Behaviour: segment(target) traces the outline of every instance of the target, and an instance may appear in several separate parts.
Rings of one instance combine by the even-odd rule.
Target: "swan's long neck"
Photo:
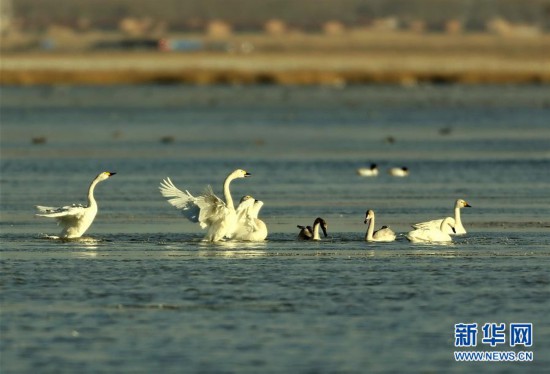
[[[461,216],[460,212],[461,208],[459,206],[455,206],[454,212],[455,224],[456,226],[460,226],[462,225],[461,220]]]
[[[98,177],[91,182],[88,193],[88,207],[93,206],[97,206],[96,199],[95,201],[94,195],[94,191],[96,186],[99,182],[99,181]]]
[[[374,231],[375,221],[374,216],[369,219],[368,224],[367,231],[365,236],[365,240],[372,240]]]
[[[229,187],[231,182],[234,178],[230,175],[225,179],[223,189],[227,207],[233,210],[234,210],[234,205],[232,197],[230,192],[230,188]]]
[[[320,222],[316,222],[314,225],[313,232],[313,236],[312,240],[320,240],[319,230],[320,224]]]

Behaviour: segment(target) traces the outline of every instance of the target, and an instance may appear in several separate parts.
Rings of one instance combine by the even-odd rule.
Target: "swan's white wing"
[[[170,178],[167,178],[161,182],[159,189],[162,195],[167,198],[169,203],[178,209],[181,209],[183,213],[190,221],[195,222],[199,222],[199,218],[200,210],[196,203],[197,198],[191,195],[187,190],[184,192],[178,189],[173,183]]]
[[[443,232],[439,229],[418,229],[413,231],[412,231],[407,234],[407,238],[412,242],[443,242],[452,241],[452,238],[447,234]]]
[[[412,225],[413,228],[418,229],[432,230],[437,231],[441,231],[441,225],[444,219],[435,220],[419,223]],[[449,224],[444,226],[443,231],[444,233],[452,235],[456,235],[452,228],[456,226],[455,219],[451,217],[447,217]],[[465,232],[463,228],[461,229]]]
[[[88,207],[78,204],[74,204],[70,206],[58,207],[54,207],[36,206],[37,210],[41,213],[36,214],[36,216],[54,218],[58,221],[58,224],[64,227],[70,227],[78,225],[88,211]]]
[[[428,221],[417,223],[412,225],[413,228],[418,229],[429,229],[433,228],[437,229],[441,227],[441,223],[443,222],[443,218],[439,219]]]
[[[248,199],[240,202],[239,206],[236,208],[236,212],[238,224],[239,226],[244,225],[246,225],[249,220],[250,220],[257,217],[252,216],[254,210],[253,208],[254,204],[254,200],[252,197]]]
[[[162,195],[167,198],[169,203],[179,209],[181,209],[183,214],[192,222],[198,222],[203,229],[209,227],[215,230],[229,214],[229,210],[224,202],[214,194],[210,186],[207,187],[202,195],[195,197],[187,191],[182,191],[177,188],[169,178],[167,178],[161,182],[159,189]]]
[[[211,186],[208,186],[205,190],[203,194],[195,199],[195,204],[200,210],[198,218],[198,221],[203,228],[207,227],[211,225],[215,222],[223,220],[229,214],[229,210],[224,202],[218,197],[213,193]]]
[[[37,216],[45,217],[62,219],[64,217],[73,217],[78,218],[84,215],[86,210],[85,206],[78,204],[74,204],[70,206],[58,207],[54,207],[36,206],[36,208],[39,212]]]
[[[396,234],[387,226],[383,226],[382,228],[378,230],[373,233],[373,238],[376,240],[383,241],[381,240],[387,241],[391,241],[395,240],[396,236]]]

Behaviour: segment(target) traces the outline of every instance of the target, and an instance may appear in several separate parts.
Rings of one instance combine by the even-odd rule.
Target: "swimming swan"
[[[451,226],[451,230],[454,230],[451,217],[446,217],[442,222],[439,228],[422,228],[414,230],[409,232],[406,236],[408,240],[414,243],[421,243],[444,242],[451,242],[452,238],[449,234],[445,232],[447,226]]]
[[[377,165],[378,164],[372,163],[369,168],[359,168],[357,169],[357,173],[359,176],[372,177],[377,176],[379,172]]]
[[[313,229],[309,226],[304,226],[298,225],[297,227],[301,229],[298,235],[298,238],[304,240],[321,240],[319,233],[319,228],[321,228],[325,237],[327,237],[327,232],[328,226],[325,220],[319,217],[314,220]]]
[[[390,242],[395,240],[396,236],[394,232],[387,226],[382,226],[382,228],[374,232],[375,220],[375,215],[373,210],[367,210],[365,218],[364,223],[368,225],[367,230],[365,236],[365,241],[374,242]]]
[[[297,226],[300,230],[299,235],[298,233],[298,238],[304,240],[311,240],[311,239],[313,236],[313,230],[311,226],[307,226],[297,225]]]
[[[232,237],[238,225],[237,216],[234,206],[229,187],[231,182],[235,179],[249,177],[251,174],[241,169],[237,169],[228,175],[224,181],[223,188],[225,202],[214,194],[211,187],[208,185],[202,195],[195,197],[187,191],[184,192],[178,189],[168,177],[162,181],[159,188],[162,195],[167,198],[169,203],[177,208],[182,210],[184,215],[192,222],[198,222],[203,229],[208,229],[204,239],[213,242]]]
[[[460,209],[466,207],[472,207],[465,200],[461,199],[457,199],[455,203],[454,212],[454,218],[449,217],[452,227],[454,227],[454,233],[450,226],[445,226],[444,230],[447,234],[454,235],[462,235],[467,233],[462,223],[461,218]],[[441,226],[443,219],[437,219],[435,220],[418,223],[411,226],[416,229],[423,228],[437,228]]]
[[[98,206],[94,196],[94,189],[99,182],[103,181],[116,174],[113,172],[101,172],[90,184],[88,192],[88,205],[84,206],[79,204],[74,204],[69,206],[59,207],[36,206],[36,209],[40,212],[35,215],[37,216],[57,219],[59,225],[63,227],[60,238],[78,238],[82,236],[92,224],[98,211]]]
[[[241,201],[237,209],[238,225],[233,238],[237,240],[248,241],[262,241],[266,239],[268,233],[267,228],[264,222],[258,218],[259,212],[264,204],[262,201],[256,200],[250,196],[244,196]]]
[[[405,177],[409,175],[409,170],[407,167],[403,167],[397,168],[399,167],[396,167],[389,169],[388,172],[390,175],[397,177]]]

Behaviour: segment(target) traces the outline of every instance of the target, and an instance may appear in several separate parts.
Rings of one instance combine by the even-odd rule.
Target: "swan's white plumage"
[[[472,207],[465,200],[461,199],[457,199],[455,202],[454,211],[454,217],[445,217],[449,219],[450,225],[445,225],[443,229],[444,232],[450,235],[462,235],[467,233],[462,223],[460,210],[465,207]],[[423,222],[412,225],[413,228],[418,229],[433,229],[440,228],[444,218]]]
[[[255,199],[250,196],[246,196],[242,198],[237,210],[238,225],[233,238],[237,240],[250,241],[261,241],[265,240],[268,234],[267,227],[263,221],[258,218],[259,212],[263,206],[264,202]]]
[[[100,182],[103,181],[116,174],[111,172],[101,172],[91,183],[88,190],[88,205],[75,204],[62,207],[35,206],[38,211],[37,216],[51,218],[55,218],[63,229],[60,235],[61,238],[79,238],[87,231],[93,222],[98,211],[98,207],[94,195],[95,186]]]
[[[162,181],[159,188],[162,195],[167,198],[169,203],[182,211],[186,218],[193,222],[198,222],[203,229],[208,229],[204,240],[213,241],[217,241],[232,237],[238,226],[237,216],[229,188],[231,183],[234,179],[247,177],[251,175],[242,169],[237,169],[228,175],[225,180],[223,186],[225,202],[214,194],[211,187],[208,185],[203,194],[196,197],[187,191],[182,191],[175,186],[169,177]]]
[[[373,163],[369,168],[365,168],[365,167],[357,169],[357,174],[361,176],[369,177],[373,177],[378,175],[379,171],[377,165]]]
[[[450,226],[452,231],[452,219],[449,217],[443,220],[439,228],[422,228],[411,231],[406,235],[407,239],[412,242],[417,243],[423,243],[446,242],[452,242],[452,237],[447,233],[445,231],[446,226]]]
[[[365,218],[364,223],[368,225],[367,230],[365,236],[365,240],[371,242],[390,242],[395,240],[396,236],[394,232],[388,226],[384,226],[380,229],[374,232],[375,220],[375,215],[373,210],[367,210]]]
[[[405,177],[409,175],[409,170],[407,167],[403,167],[397,168],[399,167],[396,167],[389,169],[388,172],[390,175],[397,177]]]

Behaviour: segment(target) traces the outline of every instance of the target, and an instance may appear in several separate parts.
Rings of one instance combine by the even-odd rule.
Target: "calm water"
[[[0,369],[5,373],[59,372],[251,372],[343,373],[384,372],[545,372],[550,362],[550,88],[542,86],[467,87],[451,86],[325,88],[136,86],[128,87],[67,87],[1,88],[1,171],[0,188],[1,292]],[[159,180],[169,175],[177,185],[198,194],[209,183],[219,194],[225,174],[238,167],[248,170],[254,177],[232,183],[234,199],[248,193],[265,202],[261,215],[271,232],[266,243],[204,244],[200,228],[184,220],[158,193]],[[456,363],[454,356],[454,323],[533,322],[535,344],[530,348],[477,344],[476,351],[530,350],[535,354],[533,363]],[[101,211],[83,241],[61,242],[43,238],[60,232],[53,221],[33,217],[33,206],[84,202],[89,182],[103,169],[119,173],[95,189]],[[454,199],[461,197],[474,206],[461,212],[468,234],[445,246],[412,245],[403,237],[412,223],[452,214]],[[368,208],[377,211],[377,226],[389,225],[400,235],[395,243],[365,244],[363,217]],[[296,242],[296,224],[311,224],[318,215],[329,222],[329,238],[319,243]],[[354,169],[377,162],[383,173],[377,178],[358,178]],[[384,173],[392,166],[408,166],[412,175],[401,180]]]

